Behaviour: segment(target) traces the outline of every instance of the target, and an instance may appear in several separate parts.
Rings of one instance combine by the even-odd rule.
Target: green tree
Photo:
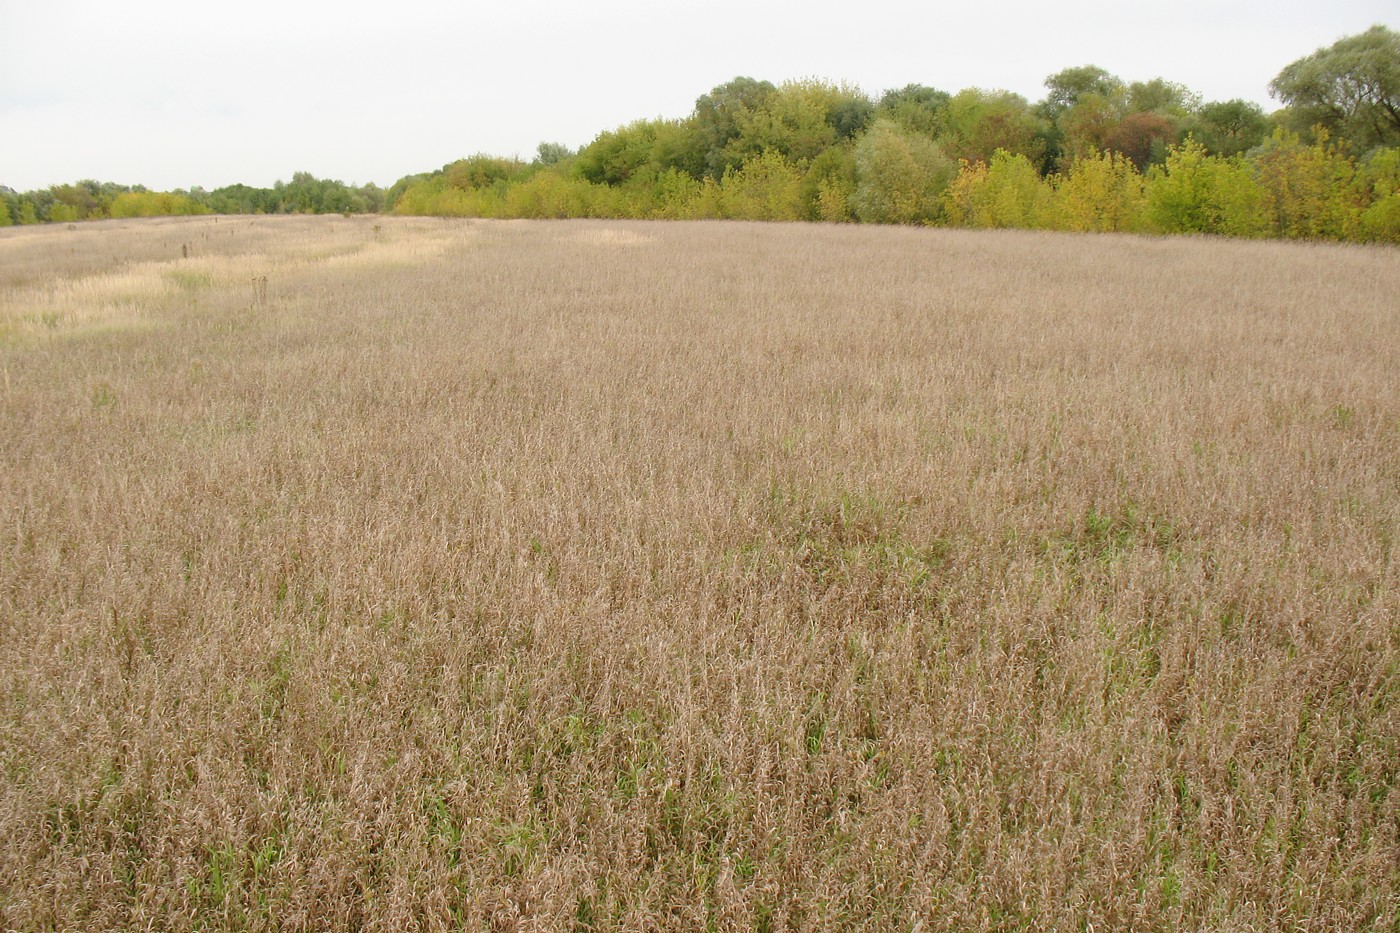
[[[1057,121],[1063,113],[1073,107],[1087,96],[1093,95],[1115,102],[1120,100],[1124,91],[1124,85],[1121,80],[1104,69],[1092,64],[1065,69],[1046,78],[1044,84],[1047,89],[1047,94],[1039,109],[1044,117],[1051,121]]]
[[[1267,231],[1267,218],[1264,205],[1264,192],[1254,177],[1251,167],[1239,157],[1227,158],[1209,155],[1203,146],[1192,138],[1173,148],[1162,166],[1154,166],[1147,176],[1146,195],[1147,199],[1146,218],[1153,228],[1163,233],[1203,233],[1239,236],[1261,236]]]
[[[1133,82],[1126,88],[1126,104],[1129,112],[1154,112],[1167,117],[1183,120],[1197,112],[1201,105],[1201,98],[1184,85],[1158,77],[1145,82]]]
[[[948,93],[926,86],[911,84],[902,88],[888,91],[881,97],[878,108],[878,116],[892,119],[907,131],[930,137],[937,137],[944,129],[943,117],[952,97]]]
[[[1366,206],[1361,213],[1359,235],[1362,239],[1400,244],[1400,148],[1386,148],[1375,151],[1362,161],[1358,171],[1357,185],[1362,192]]]
[[[362,213],[370,209],[365,196],[359,191],[336,179],[319,179],[309,172],[296,172],[289,183],[278,182],[273,189],[273,210],[280,213]]]
[[[102,203],[98,195],[99,186],[96,182],[88,180],[72,185],[53,185],[49,190],[54,202],[49,214],[50,222],[69,222],[102,215]]]
[[[389,188],[384,197],[384,210],[393,211],[398,201],[410,187],[428,178],[430,173],[422,173],[402,177]]]
[[[1121,79],[1098,66],[1086,65],[1065,69],[1045,78],[1046,97],[1034,110],[1043,122],[1038,134],[1041,141],[1041,166],[1045,172],[1101,150],[1109,134],[1122,116],[1126,107],[1126,87]]]
[[[736,116],[737,134],[725,145],[725,157],[728,164],[745,161],[764,152],[775,151],[794,162],[809,162],[826,149],[853,135],[865,126],[874,107],[856,88],[808,80],[786,82],[766,98],[762,106],[745,110]]]
[[[727,169],[739,165],[729,161],[726,151],[731,141],[739,135],[740,120],[750,112],[762,108],[768,99],[777,89],[771,82],[740,76],[711,90],[697,99],[693,113],[686,123],[689,133],[689,146],[678,165],[697,177],[706,176],[719,180]]]
[[[1260,144],[1268,135],[1268,118],[1260,105],[1241,99],[1206,103],[1199,110],[1191,124],[1193,134],[1211,154],[1227,156],[1238,155]]]
[[[31,191],[27,192],[23,195],[24,201],[30,209],[29,214],[35,219],[31,221],[26,221],[22,210],[21,222],[45,223],[50,221],[52,208],[58,203],[51,188]]]
[[[540,142],[537,148],[536,162],[541,165],[550,166],[559,164],[571,158],[574,154],[573,150],[561,143],[553,142]]]
[[[852,139],[867,128],[874,118],[876,108],[873,102],[861,92],[850,88],[843,88],[844,98],[836,101],[829,109],[828,120],[835,130],[838,141]]]
[[[1081,95],[1074,104],[1060,114],[1058,124],[1060,160],[1066,163],[1093,155],[1110,148],[1110,141],[1124,117],[1121,102],[1098,92]]]
[[[207,195],[206,202],[215,213],[237,214],[276,213],[279,209],[278,195],[271,189],[257,188],[241,184],[235,184],[214,190]]]
[[[440,172],[448,185],[463,190],[477,190],[495,187],[502,188],[510,182],[529,174],[529,166],[517,159],[477,154],[445,165]]]
[[[678,168],[671,167],[656,179],[653,189],[653,207],[649,216],[670,219],[694,219],[716,216],[717,212],[710,211],[704,197],[705,182]]]
[[[1286,66],[1269,85],[1271,93],[1287,105],[1286,121],[1298,133],[1306,133],[1315,125],[1321,125],[1333,136],[1348,139],[1360,150],[1400,143],[1400,34],[1378,25],[1360,34],[1348,37]]]
[[[356,192],[365,205],[365,210],[370,213],[380,213],[385,210],[386,196],[385,190],[373,183],[367,183]],[[190,195],[194,196],[193,190]]]
[[[846,222],[854,219],[851,201],[856,188],[857,171],[855,154],[856,145],[849,141],[828,149],[813,159],[804,176],[802,191],[803,215],[805,219],[833,222]]]
[[[623,185],[636,176],[648,183],[678,161],[685,142],[686,131],[679,122],[656,119],[636,121],[614,130],[601,133],[595,140],[580,150],[572,164],[573,171],[580,177],[595,184]]]
[[[1024,155],[1037,163],[1045,153],[1045,143],[1042,133],[1043,125],[1022,96],[1006,91],[988,91],[970,87],[951,97],[945,112],[945,129],[938,139],[944,150],[952,158],[974,162],[989,162],[997,150]]]
[[[865,222],[909,224],[934,222],[941,214],[943,192],[956,173],[955,165],[930,138],[907,131],[892,119],[882,118],[857,142],[854,155],[856,184],[849,200],[856,217]]]

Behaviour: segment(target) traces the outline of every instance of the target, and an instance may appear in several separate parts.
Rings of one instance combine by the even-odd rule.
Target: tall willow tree
[[[1319,124],[1333,136],[1347,138],[1359,149],[1400,144],[1400,34],[1378,25],[1358,35],[1343,38],[1331,46],[1289,64],[1270,84],[1270,91],[1289,107],[1288,122],[1297,130],[1305,132]]]

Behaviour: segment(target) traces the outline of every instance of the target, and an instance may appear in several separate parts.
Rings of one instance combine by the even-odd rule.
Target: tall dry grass
[[[0,927],[24,929],[959,930],[1396,930],[1400,895],[1400,256],[1356,247],[822,226],[223,218],[0,231]]]

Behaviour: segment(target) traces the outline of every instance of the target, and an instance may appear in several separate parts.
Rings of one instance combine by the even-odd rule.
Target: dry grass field
[[[1340,930],[1400,930],[1400,252],[1360,247],[839,226],[228,217],[0,230],[0,927],[30,930]]]

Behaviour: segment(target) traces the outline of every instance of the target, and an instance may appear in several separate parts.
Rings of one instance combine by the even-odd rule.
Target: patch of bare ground
[[[469,222],[383,218],[220,218],[0,232],[0,928],[976,930],[1393,930],[1400,921],[1400,562],[1400,260],[1393,249],[798,225]]]

